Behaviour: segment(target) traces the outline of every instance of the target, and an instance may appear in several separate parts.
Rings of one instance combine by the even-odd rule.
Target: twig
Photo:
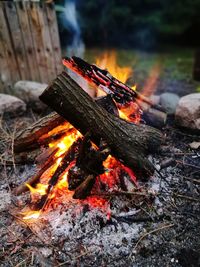
[[[119,191],[118,190],[111,192],[107,193],[91,194],[91,196],[100,196],[104,197],[103,196],[107,197],[120,195],[126,195],[131,196],[129,195],[142,196],[150,196],[150,194],[146,193],[138,192],[122,191],[121,190]]]
[[[89,252],[90,251],[87,251],[83,253],[72,259],[72,261],[76,260],[82,257],[83,256],[87,255]],[[58,267],[63,266],[63,265],[71,263],[71,261],[67,260],[69,261],[66,261],[55,266]]]
[[[173,196],[183,199],[185,199],[191,201],[200,202],[200,198],[196,198],[185,195],[174,193],[173,192]]]
[[[193,165],[188,163],[186,163],[183,161],[176,160],[177,163],[185,165],[191,167],[195,168],[200,169],[200,166]]]
[[[23,240],[18,236],[17,235],[17,234],[8,228],[4,223],[0,222],[1,225],[6,228],[8,232],[9,232],[14,236],[17,238],[15,239],[21,241],[19,242],[23,242]]]
[[[182,176],[180,177],[182,178],[196,184],[200,184],[200,180],[190,178]]]
[[[16,129],[16,125],[14,125],[14,129],[12,134],[11,137],[11,147],[12,159],[14,171],[15,175],[16,173],[16,167],[15,163],[14,148],[14,144]]]
[[[129,257],[130,258],[134,250],[136,250],[137,247],[139,243],[149,235],[165,229],[169,228],[174,226],[174,224],[169,224],[165,225],[156,229],[150,231],[141,236],[134,247],[132,252]]]

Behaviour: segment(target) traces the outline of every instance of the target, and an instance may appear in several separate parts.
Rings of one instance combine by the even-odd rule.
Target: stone
[[[175,113],[177,105],[179,101],[180,97],[177,95],[173,93],[166,93],[168,92],[161,94],[160,97],[160,105],[164,108],[167,113],[167,114],[172,115]]]
[[[160,102],[160,96],[158,95],[151,95],[150,97],[150,101],[154,104],[152,105],[158,105]]]
[[[20,99],[14,96],[13,96],[6,94],[0,94],[0,115],[10,115],[15,116],[22,115],[26,110],[26,104]]]
[[[37,112],[43,111],[47,106],[43,103],[40,101],[39,97],[42,93],[47,87],[48,85],[44,83],[29,81],[22,80],[15,83],[14,88],[15,95],[27,103],[27,105]]]
[[[196,149],[200,148],[200,142],[194,142],[196,141],[193,142],[189,144],[190,148],[195,149]]]
[[[192,130],[200,130],[200,93],[194,93],[185,96],[181,98],[178,104],[175,115],[175,120],[177,124],[178,125],[182,127],[188,128]]]

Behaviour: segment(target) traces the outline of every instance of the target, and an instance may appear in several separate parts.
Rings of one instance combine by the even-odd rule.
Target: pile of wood
[[[90,97],[66,72],[62,72],[48,87],[39,98],[56,112],[44,117],[33,125],[19,133],[15,141],[14,149],[16,153],[20,153],[24,151],[32,151],[37,148],[43,146],[47,146],[50,141],[59,139],[63,136],[72,132],[75,128],[82,134],[64,154],[61,162],[48,182],[48,187],[46,193],[37,204],[38,209],[42,209],[48,199],[49,195],[63,173],[68,171],[69,190],[74,190],[74,198],[83,199],[89,195],[97,177],[104,172],[103,161],[107,158],[109,154],[113,156],[125,166],[133,170],[138,179],[148,177],[154,174],[155,169],[152,163],[148,160],[147,155],[154,152],[159,148],[162,140],[162,135],[160,131],[154,128],[144,124],[135,124],[121,119],[117,116],[118,112],[116,103],[110,95],[96,100]],[[38,182],[41,176],[55,161],[56,148],[52,149],[48,149],[42,161],[41,167],[37,174],[29,179],[28,183],[33,185]],[[26,190],[26,186],[22,184],[14,191],[17,195]],[[134,100],[142,99],[141,96],[134,95]]]

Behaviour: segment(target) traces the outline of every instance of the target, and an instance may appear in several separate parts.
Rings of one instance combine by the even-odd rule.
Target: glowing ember
[[[25,212],[20,213],[23,215],[23,219],[26,220],[38,219],[40,215],[41,212],[39,211],[29,211]]]
[[[45,202],[49,205],[44,206],[46,210],[51,207],[55,207],[62,203],[63,198],[72,200],[73,191],[69,191],[68,186],[68,179],[67,181],[68,172],[76,162],[75,160],[70,163],[64,172],[59,173],[59,180],[54,184],[53,189],[48,189],[50,188],[48,183],[55,173],[58,167],[62,166],[64,158],[66,154],[77,139],[82,137],[79,131],[74,128],[73,126],[66,122],[41,137],[41,140],[59,134],[59,139],[56,141],[50,141],[49,146],[52,149],[58,149],[54,157],[54,161],[47,171],[46,170],[40,178],[40,182],[34,187],[28,184],[27,185],[31,193],[32,201],[38,201],[43,196],[48,195]],[[132,170],[126,167],[112,156],[108,156],[106,160],[103,163],[103,167],[105,168],[105,172],[97,177],[94,188],[94,195],[103,186],[110,190],[116,189],[119,183],[119,177],[124,173],[128,175],[133,183],[137,186],[136,178]],[[104,69],[106,69],[116,78],[124,83],[126,82],[132,72],[131,67],[119,67],[116,62],[116,53],[114,52],[106,53],[100,58],[96,59],[96,65]],[[119,114],[121,118],[134,123],[139,123],[140,119],[140,113],[138,113],[138,106],[132,102],[124,107],[118,106]],[[93,208],[100,208],[106,212],[108,218],[110,217],[109,202],[102,197],[90,196],[81,201]],[[22,215],[25,220],[37,219],[43,211],[43,208],[38,211],[25,211]],[[98,150],[98,147],[93,144],[94,149]],[[103,94],[98,90],[98,96]],[[136,90],[135,85],[131,89]]]

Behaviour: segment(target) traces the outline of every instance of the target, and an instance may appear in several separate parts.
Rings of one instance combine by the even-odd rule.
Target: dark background
[[[155,47],[159,44],[163,44],[169,43],[185,45],[200,45],[200,0],[95,0],[80,1],[77,1],[77,6],[79,14],[80,23],[82,30],[83,38],[87,45],[92,46],[103,46],[132,47],[138,47],[146,49]]]

